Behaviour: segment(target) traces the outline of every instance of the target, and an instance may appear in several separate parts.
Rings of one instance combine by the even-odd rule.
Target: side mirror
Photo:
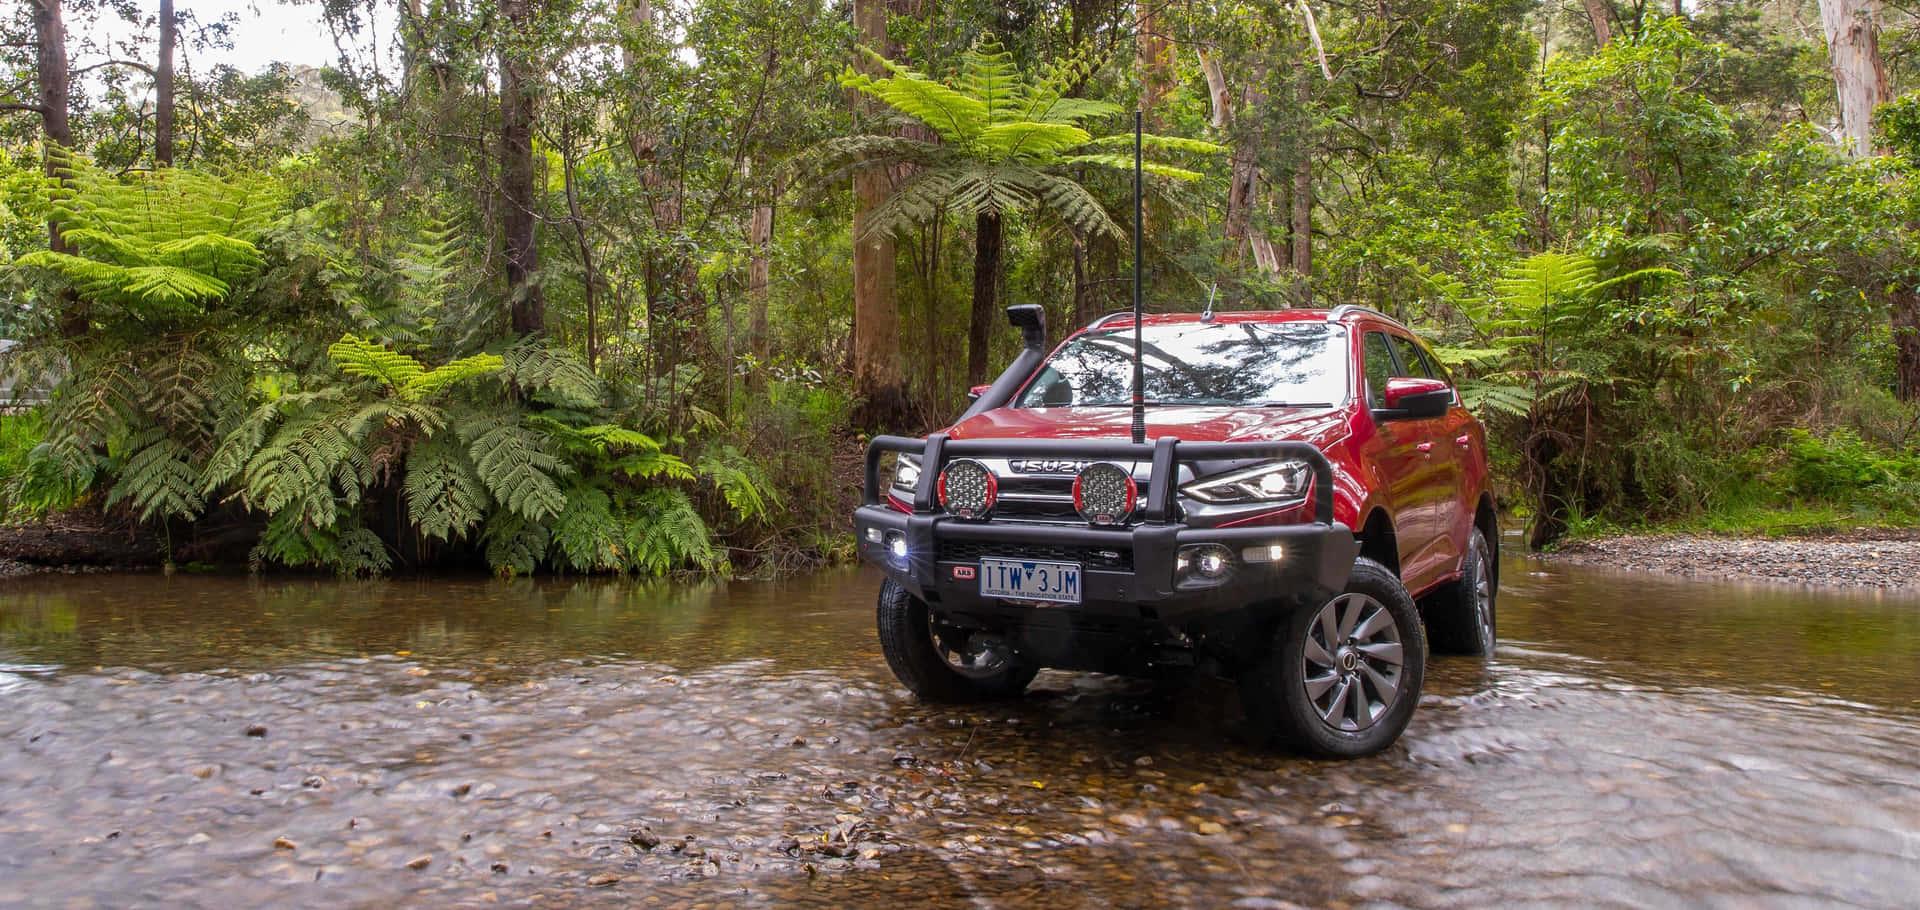
[[[1375,419],[1381,421],[1430,419],[1444,416],[1452,405],[1454,394],[1445,381],[1434,379],[1401,377],[1389,379],[1382,395],[1384,407],[1373,411]]]
[[[991,388],[991,384],[982,384],[971,387],[966,395],[970,401],[977,400],[986,392]]]

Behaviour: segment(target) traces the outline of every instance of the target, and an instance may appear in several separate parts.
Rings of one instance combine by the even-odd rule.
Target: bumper
[[[926,440],[879,436],[869,445],[866,502],[854,515],[860,555],[936,611],[944,613],[1027,615],[1042,613],[1176,624],[1267,605],[1280,610],[1306,600],[1322,601],[1344,588],[1359,549],[1351,529],[1331,519],[1331,469],[1320,451],[1302,443],[1182,443],[1167,437],[1146,445],[1104,440],[954,440],[938,435]],[[933,506],[932,481],[948,458],[970,455],[1040,455],[1070,459],[1152,459],[1154,478],[1174,477],[1180,458],[1297,457],[1315,467],[1315,521],[1290,525],[1218,528],[1192,528],[1175,520],[1170,483],[1151,482],[1142,522],[1126,528],[963,520],[938,512]],[[1075,561],[1082,564],[1079,604],[1045,604],[981,596],[977,569],[980,557]],[[920,454],[924,471],[911,514],[881,504],[877,461],[885,450]],[[1182,547],[1217,543],[1235,555],[1227,572],[1215,580],[1176,574],[1176,560]],[[1248,562],[1241,553],[1279,546],[1278,560]],[[903,537],[907,555],[896,557],[889,541]]]
[[[1198,530],[1177,525],[1143,526],[1122,530],[968,522],[937,515],[903,514],[886,506],[860,507],[854,519],[861,556],[938,611],[1021,613],[1030,610],[1077,612],[1177,622],[1269,603],[1289,605],[1300,600],[1324,600],[1344,587],[1359,549],[1352,532],[1340,523]],[[976,571],[978,558],[952,558],[957,552],[1025,559],[1037,548],[1065,551],[1101,551],[1131,554],[1130,567],[1101,567],[1082,563],[1080,604],[1036,604],[982,596]],[[1237,559],[1219,580],[1176,579],[1176,559],[1180,548],[1200,544],[1221,544],[1236,555],[1249,548],[1280,546],[1283,556],[1277,561],[1251,563]],[[907,557],[896,559],[888,544],[889,532],[898,532],[907,541]]]

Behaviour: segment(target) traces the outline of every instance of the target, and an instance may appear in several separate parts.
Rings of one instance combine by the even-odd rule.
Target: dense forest
[[[1677,520],[1754,526],[1906,520],[1920,513],[1920,95],[1910,96],[1920,18],[1883,0],[1730,0],[1657,6],[1623,0],[1245,0],[1241,2],[852,0],[317,0],[338,57],[326,68],[243,73],[216,63],[230,29],[165,0],[25,0],[0,20],[0,330],[15,383],[53,376],[49,403],[0,418],[0,503],[14,521],[85,509],[143,524],[168,546],[237,528],[257,563],[371,573],[424,564],[485,564],[498,571],[711,571],[832,559],[860,434],[943,424],[1014,352],[1000,307],[1042,303],[1055,333],[1127,305],[1131,111],[1148,123],[1146,294],[1150,311],[1368,304],[1433,337],[1491,432],[1506,501],[1542,545],[1568,529]]]

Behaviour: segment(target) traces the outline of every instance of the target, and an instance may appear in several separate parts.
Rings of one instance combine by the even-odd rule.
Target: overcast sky
[[[234,47],[230,50],[204,52],[196,55],[196,69],[219,63],[227,63],[248,74],[256,73],[274,61],[319,66],[334,63],[336,55],[330,33],[322,22],[319,3],[290,4],[263,0],[175,0],[176,10],[191,10],[201,22],[215,22],[228,13],[238,15],[232,35]],[[139,0],[139,5],[150,14],[157,13],[158,0]],[[116,35],[125,33],[131,27],[116,21],[107,26]]]

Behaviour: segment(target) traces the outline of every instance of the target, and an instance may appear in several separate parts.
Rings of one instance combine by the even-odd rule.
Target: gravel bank
[[[1613,537],[1569,542],[1542,557],[1557,562],[1686,576],[1756,580],[1813,585],[1883,588],[1920,588],[1920,531],[1878,529],[1823,536],[1776,538],[1719,537],[1685,534]]]

